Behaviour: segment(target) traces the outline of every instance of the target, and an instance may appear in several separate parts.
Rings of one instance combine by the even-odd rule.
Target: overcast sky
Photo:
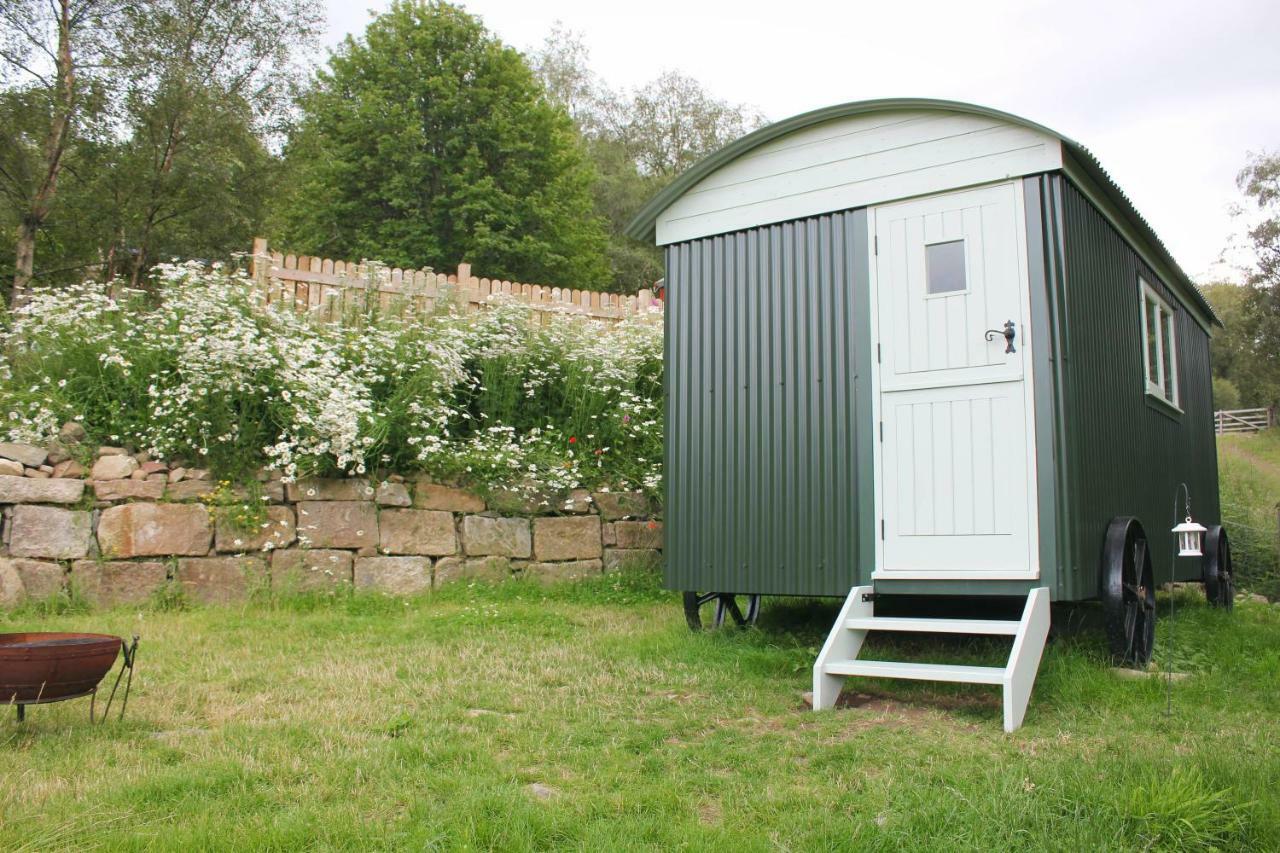
[[[556,20],[582,35],[596,72],[612,87],[639,86],[670,68],[693,76],[718,98],[755,105],[771,120],[846,101],[897,96],[945,98],[972,102],[1016,113],[1073,138],[1092,150],[1153,226],[1188,273],[1202,282],[1228,273],[1214,262],[1240,229],[1229,210],[1242,201],[1233,182],[1248,152],[1280,149],[1280,8],[1278,0],[1108,0],[1052,0],[901,0],[822,2],[660,0],[616,5],[598,0],[476,0],[463,4],[508,44],[523,49],[538,48]],[[328,45],[336,45],[346,33],[362,33],[370,10],[386,8],[383,0],[329,0]]]

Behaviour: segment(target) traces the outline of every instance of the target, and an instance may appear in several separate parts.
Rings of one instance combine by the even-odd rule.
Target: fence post
[[[260,292],[264,303],[269,301],[268,296],[268,285],[270,262],[270,256],[268,252],[268,240],[264,237],[254,237],[249,272]]]

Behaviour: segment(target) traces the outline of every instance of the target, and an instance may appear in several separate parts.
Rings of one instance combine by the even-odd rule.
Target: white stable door
[[[1013,183],[883,206],[874,210],[874,331],[879,359],[876,396],[880,435],[877,450],[878,511],[882,524],[877,561],[878,577],[1038,577],[1032,416],[1028,350],[1026,269],[1021,207]],[[1012,353],[1004,333],[1007,321],[1012,323]]]

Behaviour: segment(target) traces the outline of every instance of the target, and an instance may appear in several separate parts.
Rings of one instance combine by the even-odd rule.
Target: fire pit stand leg
[[[139,640],[139,636],[135,634],[132,638],[132,643],[123,645],[121,649],[124,659],[108,699],[101,721],[105,722],[111,709],[121,678],[128,668],[128,677],[120,711],[119,719],[123,721],[130,691]]]
[[[17,714],[17,721],[20,723],[25,720],[25,704],[16,704]]]

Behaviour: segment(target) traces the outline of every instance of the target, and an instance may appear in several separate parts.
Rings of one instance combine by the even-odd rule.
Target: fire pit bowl
[[[15,704],[19,706],[59,701],[92,694],[116,661],[124,641],[120,637],[102,634],[80,633],[30,632],[0,634],[0,705]]]

